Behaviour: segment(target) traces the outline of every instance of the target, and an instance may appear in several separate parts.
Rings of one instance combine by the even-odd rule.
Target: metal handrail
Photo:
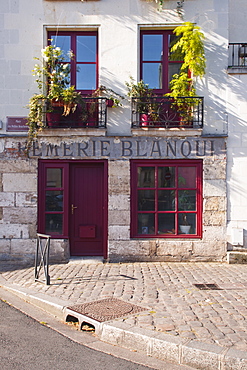
[[[44,281],[39,279],[40,273],[43,266],[45,281],[46,285],[50,285],[49,266],[50,241],[51,236],[49,235],[42,234],[38,233],[37,236],[37,242],[35,260],[35,281],[41,282],[44,283]]]
[[[143,127],[147,126],[151,128],[202,128],[204,115],[203,103],[204,99],[203,97],[180,97],[175,101],[172,97],[166,96],[158,96],[154,97],[132,97],[132,128]]]
[[[228,50],[229,48],[229,56],[228,67],[231,68],[247,68],[247,42],[242,42],[244,43],[229,43]]]
[[[107,99],[103,97],[82,97],[82,101],[77,105],[76,110],[68,115],[67,116],[63,115],[63,107],[58,107],[51,112],[45,112],[46,122],[47,127],[58,128],[106,128],[107,116]]]

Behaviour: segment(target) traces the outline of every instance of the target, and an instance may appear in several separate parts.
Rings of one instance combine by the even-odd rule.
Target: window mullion
[[[157,236],[158,232],[158,168],[159,167],[155,166],[155,185],[154,183],[155,187],[155,233]]]

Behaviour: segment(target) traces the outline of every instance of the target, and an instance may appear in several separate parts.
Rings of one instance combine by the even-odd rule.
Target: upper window
[[[169,84],[172,79],[172,77],[175,73],[179,73],[182,62],[181,60],[176,60],[176,56],[170,52],[171,48],[177,38],[177,36],[173,34],[172,30],[156,30],[154,31],[141,31],[141,79],[158,93],[167,93],[169,90]]]
[[[89,31],[71,32],[61,31],[57,32],[53,31],[48,33],[48,38],[52,44],[61,48],[64,52],[64,56],[67,58],[65,62],[70,64],[71,76],[71,84],[75,86],[76,90],[80,91],[84,94],[91,94],[98,86],[98,44],[97,31]],[[71,51],[73,55],[70,59],[68,56],[68,52]]]
[[[131,226],[131,237],[201,237],[202,221],[202,162],[199,160],[133,160],[131,163],[131,212],[132,217]]]

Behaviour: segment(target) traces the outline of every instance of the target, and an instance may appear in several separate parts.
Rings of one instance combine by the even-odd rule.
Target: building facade
[[[35,255],[37,232],[51,235],[51,259],[59,262],[66,261],[75,256],[98,256],[110,261],[225,261],[228,250],[238,247],[246,249],[246,196],[247,178],[245,171],[247,144],[245,130],[247,117],[245,85],[247,65],[243,32],[247,7],[244,1],[207,0],[163,1],[162,10],[155,1],[137,0],[90,0],[86,1],[52,0],[36,0],[34,4],[24,0],[7,0],[0,6],[1,28],[1,66],[0,73],[1,89],[0,118],[1,122],[0,143],[1,190],[0,205],[0,260],[33,261]],[[27,105],[30,98],[37,91],[32,71],[35,59],[50,42],[66,51],[73,50],[74,57],[68,61],[71,74],[71,82],[84,98],[84,108],[64,118],[60,111],[59,121],[53,116],[51,124],[42,130],[26,152],[27,132],[25,123],[28,112]],[[205,37],[206,75],[195,82],[199,99],[193,111],[193,121],[181,125],[181,115],[163,94],[169,92],[169,80],[182,64],[171,57],[171,44],[173,40],[173,29],[185,22],[192,22],[199,26]],[[132,79],[136,82],[142,80],[158,93],[151,102],[156,111],[155,119],[142,110],[145,99],[128,97],[126,83]],[[122,97],[120,106],[110,108],[108,96],[95,97],[94,92],[102,85]]]

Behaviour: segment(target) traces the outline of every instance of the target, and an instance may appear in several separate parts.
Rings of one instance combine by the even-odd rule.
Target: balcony
[[[247,43],[229,43],[229,56],[228,69],[234,68],[241,69],[247,68]]]
[[[107,112],[107,99],[102,97],[83,97],[83,103],[77,105],[75,112],[71,112],[67,115],[62,114],[64,110],[63,106],[57,106],[53,107],[53,111],[50,113],[46,113],[46,124],[48,128],[106,128]]]
[[[198,129],[203,127],[203,97],[181,97],[175,104],[173,97],[164,96],[160,97],[144,97],[132,98],[132,128],[140,128],[144,127],[153,128],[187,128]]]

